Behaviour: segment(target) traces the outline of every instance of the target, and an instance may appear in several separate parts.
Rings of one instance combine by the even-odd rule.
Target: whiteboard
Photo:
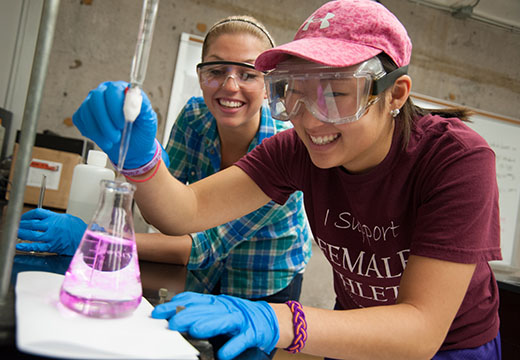
[[[520,190],[520,121],[470,108],[475,113],[471,118],[472,122],[467,124],[484,138],[495,152],[496,158],[497,181],[499,189],[499,200],[500,216],[502,261],[495,261],[491,263],[507,266],[520,266],[519,254],[520,250],[520,226],[517,226],[519,222]],[[427,108],[440,108],[457,105],[417,94],[412,94],[412,100],[416,105]]]
[[[199,84],[196,70],[196,66],[201,60],[203,38],[199,36],[194,35],[183,32],[180,39],[176,63],[167,115],[162,144],[166,147],[169,137],[171,129],[179,113],[191,96],[201,96],[202,94]]]

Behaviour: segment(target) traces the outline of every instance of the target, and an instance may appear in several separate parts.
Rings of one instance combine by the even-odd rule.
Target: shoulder
[[[262,142],[249,152],[243,159],[247,159],[249,161],[259,161],[263,164],[268,164],[274,161],[286,158],[295,154],[295,145],[298,140],[298,137],[293,128],[273,135],[269,137],[264,138]]]
[[[428,115],[417,120],[411,136],[409,145],[406,150],[406,156],[400,158],[404,160],[402,164],[415,174],[429,189],[439,189],[442,184],[463,184],[469,190],[473,185],[467,185],[479,179],[474,185],[489,186],[485,191],[496,187],[495,153],[483,137],[459,119]]]
[[[279,150],[290,148],[288,149],[295,149],[301,142],[297,134],[293,128],[286,128],[281,130],[273,136],[267,139],[265,146],[270,147],[275,147],[280,148]]]
[[[482,136],[468,126],[468,124],[457,118],[445,118],[435,115],[427,115],[416,120],[415,125],[412,131],[412,144],[414,139],[419,140],[418,142],[428,143],[429,146],[434,146],[447,145],[450,143],[461,148],[461,150],[479,148],[490,148]]]
[[[275,163],[279,166],[288,167],[297,166],[302,163],[310,160],[308,153],[304,145],[293,128],[291,128],[276,134],[266,139],[259,145],[252,150],[246,157],[258,161],[263,165],[275,167]]]
[[[486,161],[489,167],[494,166],[495,158],[495,153],[483,137],[458,118],[445,118],[438,116],[427,115],[421,118],[415,120],[411,135],[409,144],[406,150],[407,154],[417,159],[421,159],[423,163],[428,163],[428,159],[430,164],[452,164],[463,159],[462,164],[471,158],[478,158]]]

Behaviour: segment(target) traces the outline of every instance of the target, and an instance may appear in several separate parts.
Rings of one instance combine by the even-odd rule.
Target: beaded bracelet
[[[293,315],[293,324],[294,338],[290,346],[284,349],[285,350],[291,353],[297,353],[301,351],[305,345],[307,338],[307,325],[302,307],[300,303],[296,301],[287,301],[286,303],[289,307]]]
[[[153,178],[156,174],[160,166],[161,160],[161,158],[159,158],[159,161],[158,161],[154,171],[153,172],[150,176],[144,179],[135,179],[130,177],[126,175],[124,175],[126,179],[130,181],[131,182],[138,183],[142,183],[147,181]]]
[[[155,139],[155,143],[156,149],[154,154],[152,158],[149,162],[138,168],[132,169],[123,169],[119,172],[126,177],[130,176],[131,177],[142,175],[148,172],[154,168],[157,164],[161,158],[162,152],[162,148],[159,143],[157,139]],[[118,167],[114,165],[116,168]]]

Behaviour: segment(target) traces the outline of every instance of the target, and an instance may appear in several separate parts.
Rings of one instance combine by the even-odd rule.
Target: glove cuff
[[[155,152],[152,158],[149,162],[145,164],[140,167],[133,169],[123,169],[119,172],[126,177],[133,177],[141,175],[147,173],[155,167],[161,158],[162,154],[162,148],[156,138],[154,142],[155,148]]]

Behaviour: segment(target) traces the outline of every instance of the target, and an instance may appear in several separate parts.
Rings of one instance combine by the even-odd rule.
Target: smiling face
[[[258,129],[260,118],[260,108],[265,97],[265,88],[251,90],[241,88],[233,78],[228,78],[220,87],[212,88],[201,84],[204,100],[209,109],[216,119],[219,129],[228,128],[237,128]],[[253,64],[256,58],[265,48],[265,43],[253,35],[245,33],[225,33],[217,37],[208,48],[207,53],[203,60],[204,62],[213,61],[224,61],[244,62]]]

